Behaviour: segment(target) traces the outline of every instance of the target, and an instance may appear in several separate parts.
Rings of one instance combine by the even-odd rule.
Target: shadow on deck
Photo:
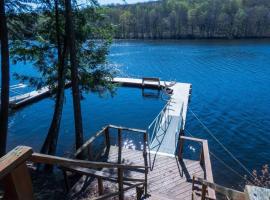
[[[118,142],[116,144],[112,144],[112,138],[109,133],[111,131],[106,131],[106,134],[101,134],[87,142],[84,148],[90,147],[92,142],[102,135],[104,136],[104,149],[100,152],[94,153],[101,156],[94,159],[102,159],[102,161],[112,164],[122,164],[128,166],[145,166],[145,169],[139,169],[133,168],[124,170],[123,175],[125,178],[145,180],[147,184],[144,189],[147,193],[147,198],[152,199],[157,199],[157,196],[169,199],[192,199],[192,195],[200,196],[202,187],[201,185],[195,184],[194,177],[205,179],[213,182],[212,172],[208,149],[207,141],[199,139],[181,136],[180,136],[178,144],[178,156],[172,156],[164,155],[157,153],[150,153],[144,149],[147,147],[147,139],[145,138],[144,142],[143,149],[133,149],[124,147],[122,140],[122,130],[131,130],[128,128],[118,127],[109,125],[106,130],[112,128],[118,130],[116,137]],[[199,155],[200,159],[196,160],[187,159],[183,158],[184,145],[184,141],[197,142],[201,144],[201,154]],[[76,183],[71,191],[71,197],[79,196],[77,194],[91,186],[95,180],[88,181],[85,175],[80,181]],[[118,177],[120,171],[116,168],[104,168],[99,170],[110,177]],[[125,199],[136,199],[138,189],[134,188],[125,192]],[[109,188],[119,188],[119,182],[115,181],[114,183],[110,183]],[[210,188],[207,192],[209,197],[215,198],[215,195]],[[150,157],[155,156],[154,162],[152,164]],[[147,167],[152,165],[152,169]],[[84,152],[79,150],[77,153]],[[142,130],[140,133],[145,134]],[[147,152],[147,156],[145,156],[145,152]]]

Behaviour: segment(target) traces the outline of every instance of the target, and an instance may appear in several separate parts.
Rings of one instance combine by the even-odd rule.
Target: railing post
[[[145,168],[145,182],[144,189],[145,187],[144,193],[145,191],[145,196],[147,195],[147,191],[148,175],[148,169],[147,154],[146,146],[147,140],[147,132],[145,132],[144,135],[144,142],[143,149],[143,153]]]
[[[102,195],[104,192],[103,182],[102,178],[99,177],[98,180],[98,189],[99,195]]]
[[[204,165],[204,153],[203,144],[201,147],[200,159],[200,163],[203,167]]]
[[[195,176],[193,174],[192,181],[192,200],[193,200],[195,199],[194,194],[195,196],[194,188],[195,180]]]
[[[118,179],[119,195],[119,200],[123,200],[124,198],[123,177],[123,168],[119,167],[121,168],[118,168]],[[118,128],[118,164],[121,164],[122,156],[122,129]]]
[[[202,186],[202,189],[201,200],[205,200],[206,196],[206,193],[207,187],[204,183]]]
[[[119,167],[121,168],[118,168],[118,182],[119,196],[119,200],[124,200],[124,195],[123,180],[123,168]]]
[[[108,149],[110,146],[110,137],[109,133],[110,135],[109,130],[109,126],[107,126],[105,130],[105,144]]]
[[[139,187],[136,187],[136,192],[137,200],[141,200],[142,198],[143,193],[143,189]]]
[[[183,158],[183,154],[182,156],[183,152],[184,144],[184,139],[181,138],[181,135],[179,138],[178,145],[179,143],[178,147],[179,145],[178,154],[178,158],[179,160]]]
[[[64,178],[64,179],[65,184],[66,192],[68,192],[70,191],[70,187],[68,179],[67,171],[63,169],[62,171]]]
[[[122,129],[118,128],[118,164],[121,164],[122,158]]]

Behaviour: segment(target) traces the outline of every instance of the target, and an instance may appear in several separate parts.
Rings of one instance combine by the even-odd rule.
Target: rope
[[[209,150],[209,153],[222,164],[228,169],[234,173],[242,179],[246,181],[247,179],[245,177],[235,170],[228,165],[220,158],[212,152]],[[186,129],[185,130],[191,137],[195,137]]]
[[[219,141],[209,129],[198,117],[191,109],[190,110],[193,115],[198,121],[205,129],[210,135],[224,150],[239,164],[249,175],[255,179],[254,175],[236,158],[223,144]]]

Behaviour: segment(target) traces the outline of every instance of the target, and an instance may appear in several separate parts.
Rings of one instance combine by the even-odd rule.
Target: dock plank
[[[148,178],[149,194],[153,193],[159,193],[170,197],[174,197],[174,199],[181,199],[189,197],[191,200],[191,186],[192,188],[191,178],[195,172],[198,177],[203,177],[204,173],[203,169],[198,161],[196,161],[185,159],[180,163],[176,157],[170,157],[162,155],[157,155],[156,162],[154,167],[152,171],[149,171]],[[123,150],[122,157],[122,163],[128,164],[132,163],[134,165],[143,165],[142,153],[141,151],[124,148],[121,149]],[[118,150],[118,146],[111,146],[110,151],[108,157],[108,162],[117,162]],[[138,178],[143,178],[145,174],[132,171],[128,171],[125,175],[129,177]],[[116,175],[117,171],[110,170],[110,173]],[[133,192],[128,193],[135,196],[135,189]],[[109,172],[105,168],[103,171]]]

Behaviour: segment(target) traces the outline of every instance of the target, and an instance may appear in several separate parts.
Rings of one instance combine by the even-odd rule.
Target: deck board
[[[187,198],[191,199],[191,192],[192,185],[191,178],[195,172],[197,176],[202,177],[204,176],[204,172],[199,162],[200,161],[196,161],[185,159],[180,163],[176,157],[172,157],[161,155],[157,155],[153,171],[149,171],[148,178],[149,194],[153,193],[157,193],[161,194],[165,196],[170,196],[175,198],[173,199],[180,199]],[[134,165],[143,165],[143,159],[141,151],[123,148],[122,155],[122,163],[128,164],[132,163]],[[108,161],[116,163],[118,155],[118,146],[111,146],[110,151],[108,157]],[[125,173],[126,176],[135,178],[144,178],[144,174],[139,172],[130,171]],[[117,175],[117,172],[111,170],[103,169],[103,171],[112,173],[113,175]],[[135,195],[135,191],[131,191],[127,194],[134,196]]]
[[[199,177],[204,177],[204,172],[199,162],[200,161],[196,161],[185,159],[180,162],[178,160],[176,157],[161,155],[157,154],[155,164],[153,170],[148,172],[148,194],[153,194],[153,197],[150,196],[149,199],[155,199],[158,197],[165,199],[191,199],[192,183],[191,179],[194,173]],[[122,164],[140,165],[144,165],[142,151],[124,148],[122,148]],[[110,146],[110,150],[107,159],[108,162],[117,163],[118,153],[118,146]],[[144,172],[133,171],[129,170],[124,172],[124,177],[139,178],[144,178]],[[136,193],[135,189],[125,192],[125,196],[129,198],[126,199],[136,199]],[[82,177],[82,180],[77,182],[73,188],[83,188],[82,184],[85,184],[86,177]],[[111,174],[111,176],[117,176],[117,170],[107,169],[103,168],[102,171]],[[110,187],[117,189],[117,183],[111,183],[112,185]],[[76,196],[73,189],[72,196]],[[94,184],[89,183],[89,187]]]

